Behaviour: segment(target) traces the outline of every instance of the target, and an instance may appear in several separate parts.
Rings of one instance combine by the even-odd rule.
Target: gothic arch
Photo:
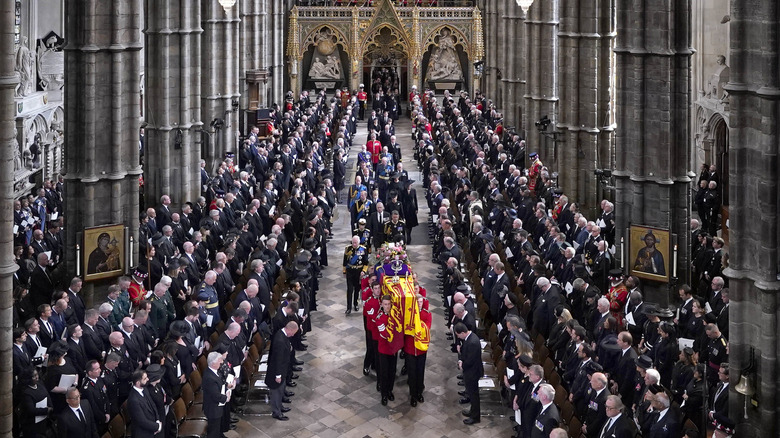
[[[705,141],[705,154],[709,163],[716,165],[717,171],[721,179],[722,202],[724,206],[729,206],[728,185],[729,159],[729,128],[726,120],[722,114],[718,113],[714,113],[707,122],[708,130],[708,135]]]
[[[436,44],[436,39],[442,35],[443,30],[447,29],[456,39],[455,46],[460,45],[468,56],[471,56],[470,49],[470,44],[469,40],[461,30],[449,24],[445,24],[438,26],[426,35],[422,42],[421,53],[426,53],[432,45]]]
[[[390,24],[385,23],[375,28],[368,34],[364,38],[360,48],[360,54],[365,57],[366,55],[375,51],[387,50],[398,51],[402,52],[406,58],[412,58],[411,45],[409,40],[404,30]],[[395,42],[391,48],[386,45],[394,42],[389,40],[387,44],[379,39],[384,29],[388,29],[391,36],[395,38]]]
[[[349,40],[341,31],[330,25],[325,24],[316,27],[309,32],[303,40],[298,56],[300,60],[311,46],[316,44],[317,36],[324,30],[329,30],[336,38],[335,45],[340,46],[342,51],[348,54],[350,53],[350,47]]]

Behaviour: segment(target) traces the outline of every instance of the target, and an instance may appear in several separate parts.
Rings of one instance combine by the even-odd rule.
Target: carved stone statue
[[[463,80],[462,68],[455,46],[456,41],[449,30],[445,29],[440,37],[438,46],[432,53],[429,61],[427,73],[427,81],[435,81],[446,80],[459,81]]]
[[[16,62],[15,71],[20,75],[20,82],[16,89],[15,96],[18,97],[23,97],[28,95],[35,91],[34,84],[35,80],[34,75],[34,58],[27,45],[27,37],[23,36],[16,54]]]
[[[24,161],[23,161],[21,148],[18,139],[18,129],[14,128],[14,173],[17,174],[24,169]]]
[[[319,79],[338,80],[342,78],[342,73],[341,62],[337,45],[334,39],[335,37],[329,29],[325,28],[315,37],[316,46],[308,76],[311,79]]]
[[[39,41],[37,55],[38,69],[41,87],[45,90],[58,90],[63,88],[64,84],[64,52],[61,51],[56,36],[51,36],[45,41]]]
[[[717,66],[714,72],[710,76],[706,93],[706,97],[717,100],[722,100],[727,96],[723,87],[728,83],[730,75],[730,69],[726,63],[726,59],[724,55],[719,55],[717,58]]]

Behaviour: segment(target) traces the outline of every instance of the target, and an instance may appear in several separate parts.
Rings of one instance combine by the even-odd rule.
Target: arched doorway
[[[725,119],[720,113],[715,113],[711,117],[708,123],[708,128],[709,135],[705,140],[705,162],[716,165],[716,171],[719,178],[719,191],[721,198],[721,236],[727,243],[728,241],[729,195],[729,128]]]
[[[408,91],[409,71],[409,47],[404,35],[392,26],[383,26],[376,30],[373,35],[366,39],[363,52],[363,62],[362,81],[371,95],[372,102],[376,93],[380,88],[384,93],[393,92],[398,92],[401,101]]]

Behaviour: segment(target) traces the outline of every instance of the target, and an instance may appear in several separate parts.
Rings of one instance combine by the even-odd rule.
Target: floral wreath
[[[405,247],[401,244],[387,243],[382,245],[380,249],[377,253],[377,259],[382,260],[382,264],[388,264],[394,261],[400,261],[404,263],[408,264],[408,255],[406,252]]]

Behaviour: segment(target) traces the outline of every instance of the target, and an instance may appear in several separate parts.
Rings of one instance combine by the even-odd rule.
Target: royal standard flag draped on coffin
[[[391,295],[393,302],[393,309],[389,319],[389,325],[388,329],[393,335],[390,343],[399,349],[403,348],[403,336],[413,336],[416,350],[427,351],[430,340],[430,332],[428,327],[420,321],[417,300],[412,277],[410,276],[396,277],[384,276],[383,281],[383,294]]]

